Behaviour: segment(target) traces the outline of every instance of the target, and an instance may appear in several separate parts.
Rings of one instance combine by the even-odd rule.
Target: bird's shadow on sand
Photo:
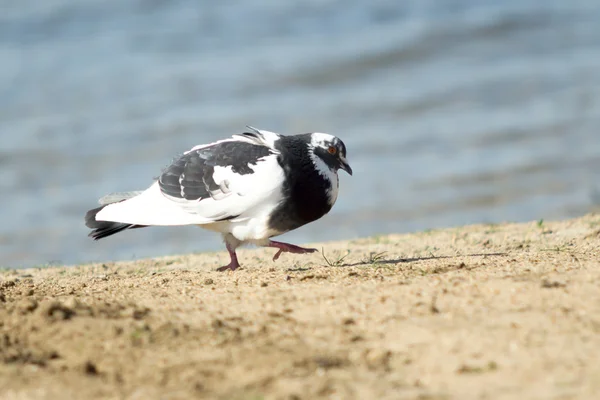
[[[365,260],[353,263],[341,263],[338,265],[328,265],[331,267],[336,267],[340,268],[344,267],[365,266],[383,265],[390,264],[395,265],[403,263],[409,263],[421,261],[433,260],[452,259],[468,257],[503,257],[508,256],[508,253],[499,252],[497,253],[478,253],[462,255],[448,256],[437,256],[433,255],[424,257],[417,257],[405,258],[389,259]],[[302,272],[310,270],[313,267],[308,266],[306,267],[299,267],[286,269],[289,272]],[[456,269],[462,268],[461,266],[457,266]]]
[[[349,264],[347,263],[340,265],[340,267],[346,267],[363,265],[382,264],[392,264],[409,263],[413,262],[430,260],[447,259],[452,259],[466,257],[491,257],[507,256],[509,253],[477,253],[473,254],[450,256],[433,256],[421,257],[406,258],[392,259],[386,259],[378,260],[370,262],[369,260]]]

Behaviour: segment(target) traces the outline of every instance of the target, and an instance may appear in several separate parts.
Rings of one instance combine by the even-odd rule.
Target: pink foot
[[[312,253],[318,251],[317,249],[313,248],[305,248],[292,244],[274,241],[270,241],[268,246],[271,247],[277,248],[280,250],[273,256],[273,261],[276,261],[278,259],[282,252],[287,252],[297,254],[301,254]]]
[[[229,264],[228,265],[217,268],[217,271],[221,272],[229,270],[234,271],[240,267],[235,250],[231,248],[229,244],[226,244],[227,249],[229,253],[231,260]]]
[[[228,265],[217,268],[217,271],[221,272],[229,270],[234,271],[241,266],[239,264],[237,261],[233,262],[233,261],[228,264]]]

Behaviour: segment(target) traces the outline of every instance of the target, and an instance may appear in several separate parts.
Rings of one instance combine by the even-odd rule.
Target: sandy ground
[[[201,398],[242,400],[283,399],[600,399],[600,214],[567,221],[474,226],[322,244],[328,261],[319,253],[305,256],[283,255],[275,264],[271,260],[273,249],[249,249],[239,252],[244,269],[220,274],[214,269],[227,261],[226,253],[196,254],[162,259],[84,266],[5,271],[0,274],[0,399],[180,399]]]

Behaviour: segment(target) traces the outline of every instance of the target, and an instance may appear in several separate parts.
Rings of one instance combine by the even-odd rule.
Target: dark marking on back
[[[168,196],[190,200],[199,200],[211,197],[218,198],[218,194],[224,194],[223,189],[213,178],[214,168],[218,166],[223,167],[231,166],[233,172],[240,175],[253,174],[251,166],[256,165],[262,158],[274,153],[268,147],[237,141],[226,141],[192,151],[180,157],[164,170],[158,180],[161,191]]]

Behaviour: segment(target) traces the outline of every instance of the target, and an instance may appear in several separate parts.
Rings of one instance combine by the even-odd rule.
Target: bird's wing
[[[267,147],[269,148],[275,150],[275,142],[281,138],[281,135],[276,133],[264,130],[260,130],[256,128],[250,126],[246,126],[249,130],[249,132],[245,132],[241,134],[232,135],[235,140],[249,141],[247,142]]]
[[[253,216],[270,207],[274,207],[281,201],[284,173],[278,161],[279,152],[266,143],[262,133],[253,132],[207,145],[195,147],[175,160],[163,172],[155,184],[139,196],[107,206],[97,214],[96,219],[142,225],[171,225],[204,224],[227,220],[239,221]]]

